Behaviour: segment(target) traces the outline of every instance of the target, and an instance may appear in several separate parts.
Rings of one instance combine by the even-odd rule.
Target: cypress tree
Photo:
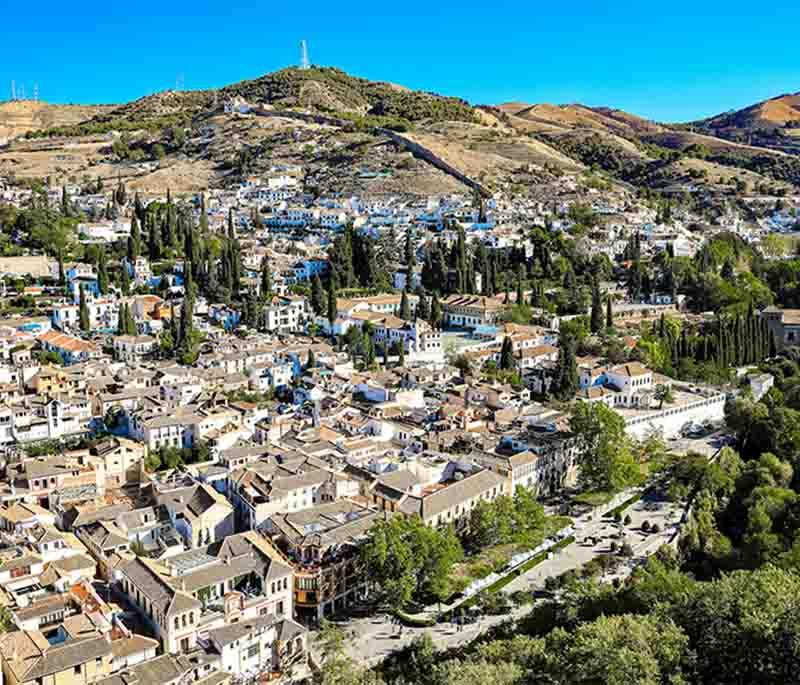
[[[501,350],[500,361],[500,368],[503,370],[512,370],[515,365],[513,351],[513,345],[511,340],[507,335],[503,341]]]
[[[442,320],[442,309],[435,291],[432,297],[430,312],[430,323],[433,328],[439,328]]]
[[[91,329],[90,318],[86,294],[85,287],[81,286],[80,290],[79,309],[79,325],[81,330],[88,333]]]
[[[416,261],[412,238],[412,230],[410,229],[406,232],[406,237],[404,249],[404,260],[407,271],[407,281],[406,286],[411,288],[411,282],[414,266],[416,265]]]
[[[141,233],[138,219],[136,213],[133,213],[131,220],[131,229],[127,246],[127,256],[132,265],[133,265],[138,257],[141,253]]]
[[[312,279],[311,288],[311,305],[312,309],[316,315],[321,316],[325,310],[325,297],[321,280],[318,274],[315,274]]]
[[[519,307],[524,304],[524,292],[523,285],[524,271],[522,265],[519,265],[517,272],[517,282],[516,303]]]
[[[272,290],[272,280],[268,257],[266,256],[262,259],[260,278],[260,295],[262,300],[266,300],[271,296]]]
[[[101,295],[107,294],[109,290],[109,278],[106,266],[106,261],[105,250],[102,246],[98,254],[97,267],[97,273],[98,287]]]
[[[173,343],[173,350],[177,348],[181,342],[180,337],[180,333],[178,325],[178,322],[175,311],[174,304],[171,304],[170,309],[171,316],[170,319],[170,331]]]
[[[149,257],[151,262],[161,259],[162,250],[161,233],[158,227],[154,225],[151,219],[148,234],[148,239]]]
[[[613,319],[612,302],[612,298],[610,294],[607,296],[606,309],[606,328],[613,328]]]
[[[117,331],[118,335],[123,335],[126,331],[126,326],[125,309],[128,305],[123,304],[120,305],[118,310]]]
[[[120,282],[120,287],[121,291],[124,296],[128,296],[130,293],[130,277],[127,264],[123,262],[121,265]]]
[[[603,328],[603,321],[602,302],[599,287],[595,279],[592,286],[592,294],[590,320],[590,329],[592,333],[597,333]]]
[[[579,386],[576,357],[575,343],[570,336],[561,334],[559,344],[559,352],[552,389],[558,399],[565,401],[571,400],[575,395]]]
[[[337,310],[336,291],[333,277],[328,280],[327,305],[327,316],[331,331],[331,335],[333,335],[333,325],[337,316]]]
[[[430,312],[429,303],[428,299],[424,293],[420,293],[419,300],[417,305],[416,316],[419,319],[426,321],[430,320]]]
[[[68,195],[67,193],[66,186],[62,186],[61,203],[61,212],[62,216],[67,217],[71,216],[71,209]]]
[[[371,336],[365,334],[364,339],[364,359],[365,367],[368,368],[372,367],[375,362],[375,349],[374,342]]]
[[[124,308],[125,308],[125,327],[127,335],[136,335],[138,332],[136,324],[130,305],[126,304]]]
[[[411,321],[411,311],[407,291],[408,290],[404,289],[401,296],[400,311],[400,318],[406,321]]]

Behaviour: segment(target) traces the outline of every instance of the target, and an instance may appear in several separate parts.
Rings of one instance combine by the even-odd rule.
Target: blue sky
[[[298,41],[306,37],[314,64],[337,66],[353,74],[466,98],[475,104],[513,101],[608,105],[662,121],[684,121],[736,108],[783,93],[800,91],[800,1],[774,0],[767,6],[741,0],[673,0],[669,4],[624,0],[577,0],[553,3],[456,0],[408,0],[399,3],[335,2],[328,0],[246,2],[197,0],[63,3],[44,0],[35,6],[9,2],[0,16],[3,27],[0,54],[0,99],[9,98],[11,78],[30,96],[35,82],[43,99],[52,102],[121,102],[174,86],[177,73],[183,73],[186,89],[215,87],[275,70],[298,61]]]

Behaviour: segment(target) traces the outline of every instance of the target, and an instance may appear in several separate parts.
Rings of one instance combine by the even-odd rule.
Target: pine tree
[[[311,288],[311,306],[313,311],[317,316],[321,316],[325,311],[325,296],[321,280],[318,274],[315,274],[312,279]]]
[[[590,329],[592,333],[597,333],[603,328],[603,317],[601,296],[599,287],[595,279],[592,288],[592,295],[590,321]]]
[[[500,369],[505,370],[513,370],[515,366],[515,363],[513,351],[513,345],[511,340],[507,335],[503,341],[501,350],[500,361]]]
[[[411,321],[411,310],[407,291],[408,290],[404,289],[401,296],[400,311],[400,318],[406,321]]]
[[[79,325],[81,330],[88,333],[91,329],[90,318],[86,294],[85,287],[81,285],[79,304]]]

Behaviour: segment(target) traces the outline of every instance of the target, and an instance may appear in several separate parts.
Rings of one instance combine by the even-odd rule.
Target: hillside
[[[473,107],[462,99],[413,90],[387,82],[365,80],[334,68],[314,67],[307,70],[288,68],[218,89],[185,92],[165,91],[117,106],[97,107],[49,106],[38,103],[9,103],[0,107],[0,124],[32,140],[15,142],[0,157],[0,172],[24,176],[68,175],[110,178],[121,174],[138,187],[156,192],[166,187],[188,191],[207,186],[228,186],[247,174],[262,171],[278,160],[307,167],[318,182],[334,191],[337,181],[355,192],[362,189],[430,193],[438,186],[452,190],[458,182],[414,157],[373,130],[374,125],[395,129],[448,165],[491,189],[511,187],[516,194],[534,192],[537,184],[553,182],[560,174],[602,170],[606,179],[648,188],[687,187],[726,192],[726,185],[768,189],[800,182],[800,136],[792,138],[794,115],[800,127],[800,95],[777,98],[730,115],[710,119],[702,126],[674,126],[653,122],[616,108],[510,102],[495,106]],[[262,108],[258,115],[223,114],[223,103],[238,99]],[[758,128],[760,139],[743,139],[738,127],[770,119],[773,128]],[[328,116],[328,120],[298,121],[299,111]]]
[[[720,129],[730,128],[747,130],[754,129],[772,129],[778,127],[789,127],[793,124],[800,124],[800,93],[786,94],[757,103],[746,108],[730,112],[726,112],[694,123],[694,125],[701,128]]]
[[[61,126],[72,126],[95,116],[100,115],[112,110],[114,106],[102,105],[54,105],[39,101],[27,100],[0,102],[0,138],[12,138],[23,135],[28,132],[34,132]]]
[[[475,121],[474,109],[464,100],[405,88],[391,83],[369,81],[330,67],[316,67],[309,69],[287,68],[250,80],[242,81],[217,90],[191,91],[168,91],[140,98],[132,102],[92,115],[78,125],[58,124],[39,134],[43,136],[75,136],[105,133],[110,131],[155,130],[180,123],[186,125],[197,117],[208,116],[220,110],[226,101],[237,97],[254,105],[268,105],[278,109],[301,109],[326,114],[354,117],[373,117],[377,123],[387,124],[396,123],[406,127],[410,123],[425,121]]]
[[[794,154],[800,154],[800,92],[792,94],[785,94],[755,104],[745,108],[724,113],[680,126],[680,128],[696,131],[733,141]]]

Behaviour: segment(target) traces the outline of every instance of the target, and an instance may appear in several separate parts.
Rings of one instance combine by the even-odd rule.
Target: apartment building
[[[367,539],[370,528],[391,514],[366,507],[348,499],[324,504],[298,512],[273,514],[266,523],[265,529],[278,548],[285,553],[294,566],[294,605],[298,620],[306,624],[313,625],[357,602],[366,595],[368,580],[358,562],[358,547]]]

